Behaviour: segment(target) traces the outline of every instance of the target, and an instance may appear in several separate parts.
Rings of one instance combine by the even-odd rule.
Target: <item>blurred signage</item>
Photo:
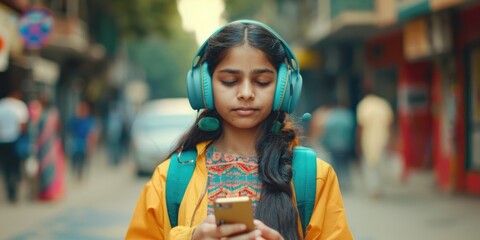
[[[1,72],[5,71],[8,67],[9,52],[8,43],[8,37],[7,32],[5,28],[0,28],[0,72]]]
[[[411,19],[418,16],[423,15],[430,12],[434,12],[443,9],[455,6],[467,1],[469,0],[394,0],[397,7],[397,14],[399,20],[404,20]],[[384,1],[382,0],[376,0],[379,1]]]
[[[432,52],[428,34],[426,17],[422,17],[414,20],[412,20],[406,23],[404,29],[404,54],[407,60],[412,60],[422,58],[430,56]]]
[[[293,50],[295,54],[301,69],[310,69],[320,67],[320,66],[322,62],[320,53],[316,52],[313,49],[296,48],[294,46]]]
[[[398,108],[400,112],[408,114],[422,113],[424,114],[428,113],[428,103],[429,101],[428,86],[420,84],[416,85],[404,85],[399,87],[398,94]]]
[[[438,10],[454,6],[459,4],[465,1],[463,0],[430,0],[430,5],[431,9],[435,11]]]
[[[10,30],[11,24],[10,17],[12,13],[9,9],[0,3],[0,58],[0,72],[4,71],[8,68],[10,47],[12,39]]]
[[[449,12],[437,12],[427,16],[408,21],[404,27],[404,55],[407,60],[412,60],[431,57],[435,55],[439,55],[451,51],[453,43],[453,36],[451,22],[451,17]]]
[[[44,46],[47,42],[49,36],[52,30],[53,24],[53,18],[50,12],[47,8],[41,7],[33,7],[28,10],[22,15],[20,19],[19,30],[25,45],[25,48],[30,49],[38,49]]]
[[[430,7],[429,0],[396,0],[397,11],[398,19],[402,21],[405,20],[413,18],[417,16],[419,16],[429,12],[430,11]]]

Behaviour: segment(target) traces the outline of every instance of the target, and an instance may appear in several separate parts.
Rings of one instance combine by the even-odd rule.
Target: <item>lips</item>
[[[241,116],[248,116],[253,114],[259,109],[248,107],[240,107],[242,108],[237,108],[232,110],[237,114]]]

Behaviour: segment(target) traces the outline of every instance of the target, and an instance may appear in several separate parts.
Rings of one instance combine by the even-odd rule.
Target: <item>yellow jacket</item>
[[[196,146],[198,154],[196,166],[190,182],[187,188],[178,212],[178,227],[171,228],[167,211],[166,202],[165,187],[168,169],[170,161],[166,160],[157,167],[151,179],[145,186],[140,196],[134,212],[126,235],[126,239],[191,239],[194,229],[198,225],[206,218],[208,205],[206,189],[208,175],[205,160],[205,155],[204,151],[207,143],[201,143]],[[317,174],[316,201],[310,222],[307,227],[305,240],[316,239],[328,240],[327,239],[335,240],[339,239],[344,240],[353,239],[348,226],[340,190],[335,172],[330,165],[317,158]],[[300,227],[299,232],[303,231],[299,222]]]

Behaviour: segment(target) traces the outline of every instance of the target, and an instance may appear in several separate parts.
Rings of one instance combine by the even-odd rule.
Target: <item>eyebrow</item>
[[[268,73],[272,73],[272,74],[275,72],[270,69],[264,68],[266,69],[255,69],[251,72],[258,74]]]
[[[255,69],[250,72],[257,74],[270,73],[272,73],[273,75],[274,71],[273,70],[266,68],[262,69]],[[228,69],[223,69],[219,70],[219,72],[226,73],[234,74],[238,74],[242,72],[239,70],[232,69],[226,68]]]

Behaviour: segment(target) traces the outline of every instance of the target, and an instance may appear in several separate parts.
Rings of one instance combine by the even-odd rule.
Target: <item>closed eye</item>
[[[257,84],[262,87],[265,87],[271,84],[271,81],[268,82],[256,81]]]
[[[227,86],[233,86],[238,82],[235,80],[231,81],[225,80],[221,80],[222,85]]]

